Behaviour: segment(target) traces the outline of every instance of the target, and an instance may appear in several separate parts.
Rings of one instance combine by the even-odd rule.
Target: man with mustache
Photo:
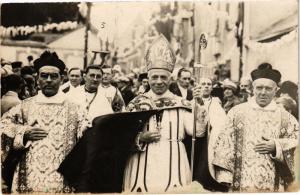
[[[12,192],[26,193],[39,192],[71,192],[71,188],[66,184],[63,177],[56,170],[65,157],[71,150],[85,129],[84,111],[80,109],[79,105],[69,101],[65,94],[59,90],[60,85],[62,81],[62,74],[65,68],[64,62],[60,60],[56,54],[45,51],[38,59],[34,61],[34,67],[38,73],[38,83],[41,89],[36,96],[26,99],[3,115],[1,119],[0,131],[7,135],[6,139],[8,142],[1,156],[4,164],[9,164],[13,162],[4,163],[11,151],[23,151],[16,168],[13,179],[12,188]]]
[[[266,192],[285,191],[288,186],[294,179],[294,151],[298,144],[298,136],[299,132],[297,120],[288,112],[282,107],[276,104],[274,99],[281,77],[280,71],[273,69],[269,63],[264,63],[250,73],[253,81],[253,90],[254,96],[247,102],[238,105],[229,110],[225,130],[221,132],[215,146],[215,156],[213,160],[213,164],[216,169],[215,176],[218,182],[228,185],[232,191],[239,192]]]

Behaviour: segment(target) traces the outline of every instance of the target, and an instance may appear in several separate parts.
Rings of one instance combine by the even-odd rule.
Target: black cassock
[[[118,192],[122,192],[123,176],[127,160],[134,149],[135,139],[139,131],[140,131],[151,116],[159,112],[158,110],[153,110],[149,111],[118,113],[101,116],[94,119],[92,128],[88,129],[73,149],[61,164],[58,170],[61,173],[68,184],[76,189],[76,192],[90,192],[95,193]]]
[[[193,180],[197,181],[202,185],[204,189],[214,192],[228,192],[228,188],[214,180],[209,171],[208,162],[208,141],[207,132],[206,130],[205,136],[200,138],[196,138],[195,143],[194,161]],[[188,157],[189,163],[191,163],[191,156],[192,138],[191,136],[187,136],[183,141],[185,145]]]

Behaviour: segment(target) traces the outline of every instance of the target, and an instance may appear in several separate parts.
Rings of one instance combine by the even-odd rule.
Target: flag
[[[143,129],[143,127],[150,117],[158,112],[158,110],[149,111],[117,113],[101,116],[94,119],[92,128],[86,131],[83,136],[61,164],[58,170],[64,177],[67,183],[71,186],[75,188],[77,192],[108,193],[117,192],[122,192],[123,175],[126,163],[135,146],[135,140],[137,133]]]

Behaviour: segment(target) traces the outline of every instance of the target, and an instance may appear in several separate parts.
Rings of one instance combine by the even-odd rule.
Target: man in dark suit
[[[189,70],[185,68],[181,68],[178,72],[177,77],[177,81],[170,84],[169,90],[176,95],[180,96],[186,99],[187,100],[192,100],[193,98],[192,90],[189,87],[192,74]]]
[[[131,89],[130,81],[128,77],[124,76],[120,76],[118,79],[117,86],[118,84],[118,89],[120,90],[121,94],[126,106],[127,106],[127,105],[135,96]]]

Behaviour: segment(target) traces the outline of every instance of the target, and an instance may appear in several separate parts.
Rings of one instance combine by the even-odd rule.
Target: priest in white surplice
[[[298,136],[299,132],[297,120],[289,113],[281,107],[277,105],[273,99],[277,90],[277,85],[280,81],[281,75],[279,71],[272,69],[271,64],[263,63],[256,70],[252,71],[251,75],[253,82],[253,88],[254,96],[247,102],[239,105],[233,108],[229,111],[225,130],[221,132],[215,146],[215,155],[213,162],[216,169],[215,176],[217,181],[229,185],[232,191],[243,192],[265,192],[284,191],[294,179],[294,151],[298,143]]]
[[[56,54],[46,51],[38,59],[34,61],[34,66],[38,73],[38,82],[41,89],[37,95],[25,100],[20,104],[5,113],[1,119],[1,132],[11,136],[13,139],[13,150],[23,150],[24,153],[19,162],[15,171],[12,186],[12,192],[26,193],[39,192],[71,192],[72,190],[65,181],[62,175],[56,171],[60,164],[71,150],[81,136],[86,127],[84,111],[76,104],[68,100],[65,94],[59,90],[60,84],[62,80],[62,74],[65,67],[64,63],[60,60]]]

